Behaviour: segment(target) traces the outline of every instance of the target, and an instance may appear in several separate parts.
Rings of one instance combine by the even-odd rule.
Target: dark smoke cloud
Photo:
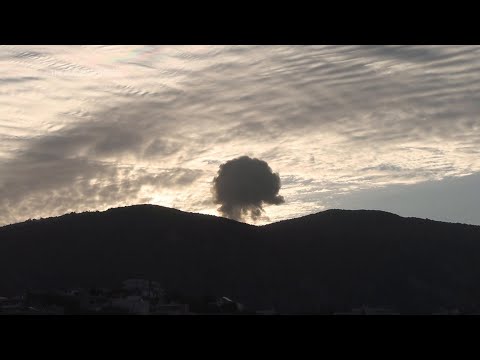
[[[250,216],[254,221],[258,219],[264,211],[263,204],[271,204],[278,205],[284,203],[284,198],[278,194],[281,186],[279,174],[273,173],[269,165],[264,161],[246,156],[238,157],[220,165],[217,176],[213,179],[213,188],[214,200],[216,204],[222,204],[218,210],[223,216],[237,220],[241,220],[245,217]]]

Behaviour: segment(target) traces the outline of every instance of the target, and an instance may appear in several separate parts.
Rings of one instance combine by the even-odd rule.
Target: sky
[[[386,210],[401,215],[480,225],[480,46],[125,46],[0,46],[0,225],[68,213],[147,203],[218,216],[222,215],[212,193],[212,184],[222,164],[243,156],[261,159],[280,177],[280,201],[264,204],[262,212],[243,221],[261,224],[297,217],[331,208]]]

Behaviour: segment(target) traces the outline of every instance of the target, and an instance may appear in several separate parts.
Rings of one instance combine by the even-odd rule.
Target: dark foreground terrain
[[[46,289],[68,287],[107,287],[129,278],[140,276],[157,280],[168,289],[191,296],[215,295],[233,298],[251,308],[258,309],[275,307],[281,313],[329,313],[346,311],[363,305],[388,307],[402,313],[432,313],[444,308],[457,308],[467,312],[477,312],[480,308],[480,227],[403,217],[380,211],[331,210],[312,215],[259,227],[211,216],[189,213],[153,205],[140,205],[99,212],[66,215],[59,217],[25,222],[0,228],[0,295],[9,296],[20,294],[27,289]]]

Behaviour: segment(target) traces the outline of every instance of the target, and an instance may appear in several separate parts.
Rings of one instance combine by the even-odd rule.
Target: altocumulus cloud
[[[278,205],[284,203],[284,198],[278,194],[281,186],[280,178],[278,174],[272,172],[272,170],[266,162],[259,159],[243,156],[238,158],[228,161],[220,166],[217,176],[213,180],[213,189],[215,203],[221,205],[218,211],[225,216],[236,220],[240,220],[249,215],[254,222],[264,213],[263,204],[271,204]]]
[[[181,188],[192,184],[203,172],[198,169],[190,169],[167,163],[166,158],[174,153],[176,144],[169,140],[163,140],[157,134],[156,122],[148,117],[137,119],[136,126],[129,126],[121,116],[111,120],[113,112],[108,116],[99,116],[103,121],[98,120],[73,125],[52,133],[30,140],[25,147],[15,152],[15,158],[0,162],[0,225],[10,223],[32,217],[58,215],[66,212],[108,208],[114,206],[151,202],[154,195],[158,192]],[[147,159],[151,161],[148,166],[142,163],[137,163],[136,159]],[[159,155],[163,161],[157,163]],[[154,149],[149,149],[154,143]],[[134,160],[129,164],[128,159]]]
[[[480,71],[478,46],[0,46],[0,224],[41,216],[145,202],[177,207],[183,210],[215,214],[216,207],[211,200],[210,191],[218,166],[242,154],[264,160],[282,175],[282,195],[288,198],[288,205],[268,208],[269,219],[275,221],[302,215],[335,205],[335,199],[358,192],[373,197],[380,188],[436,181],[480,172]],[[468,221],[470,212],[460,209],[456,219]]]

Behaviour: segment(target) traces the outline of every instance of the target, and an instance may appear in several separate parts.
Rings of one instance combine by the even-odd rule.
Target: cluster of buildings
[[[334,313],[334,315],[399,315],[401,314],[396,312],[391,309],[372,307],[367,306],[363,306],[358,308],[354,308],[349,312],[342,312]]]
[[[27,291],[24,295],[8,298],[0,296],[0,315],[73,315],[77,314],[86,315],[119,314],[146,315],[177,315],[224,314],[273,315],[277,314],[275,310],[252,311],[246,309],[243,305],[228,298],[211,296],[205,297],[174,297],[161,287],[158,282],[144,279],[128,279],[116,288],[99,288],[85,289],[81,288],[43,291]],[[362,306],[345,312],[337,312],[332,315],[401,315],[392,309],[366,306]],[[444,309],[432,315],[461,315],[461,311],[457,309]]]
[[[190,304],[172,300],[158,282],[142,279],[130,279],[123,282],[121,287],[115,289],[103,288],[38,291],[27,291],[24,295],[11,298],[0,298],[0,314],[53,315],[84,314],[124,314],[147,315],[171,315],[194,314],[240,314],[245,313],[245,308],[240,304],[226,297],[210,297],[204,301],[205,305],[199,309],[198,305],[193,311]]]
[[[391,309],[385,308],[364,306],[360,306],[362,307],[354,308],[348,312],[342,312],[334,313],[334,315],[401,315],[401,313]],[[431,314],[432,315],[478,315],[478,313],[469,311],[463,311],[457,308],[445,308]]]

